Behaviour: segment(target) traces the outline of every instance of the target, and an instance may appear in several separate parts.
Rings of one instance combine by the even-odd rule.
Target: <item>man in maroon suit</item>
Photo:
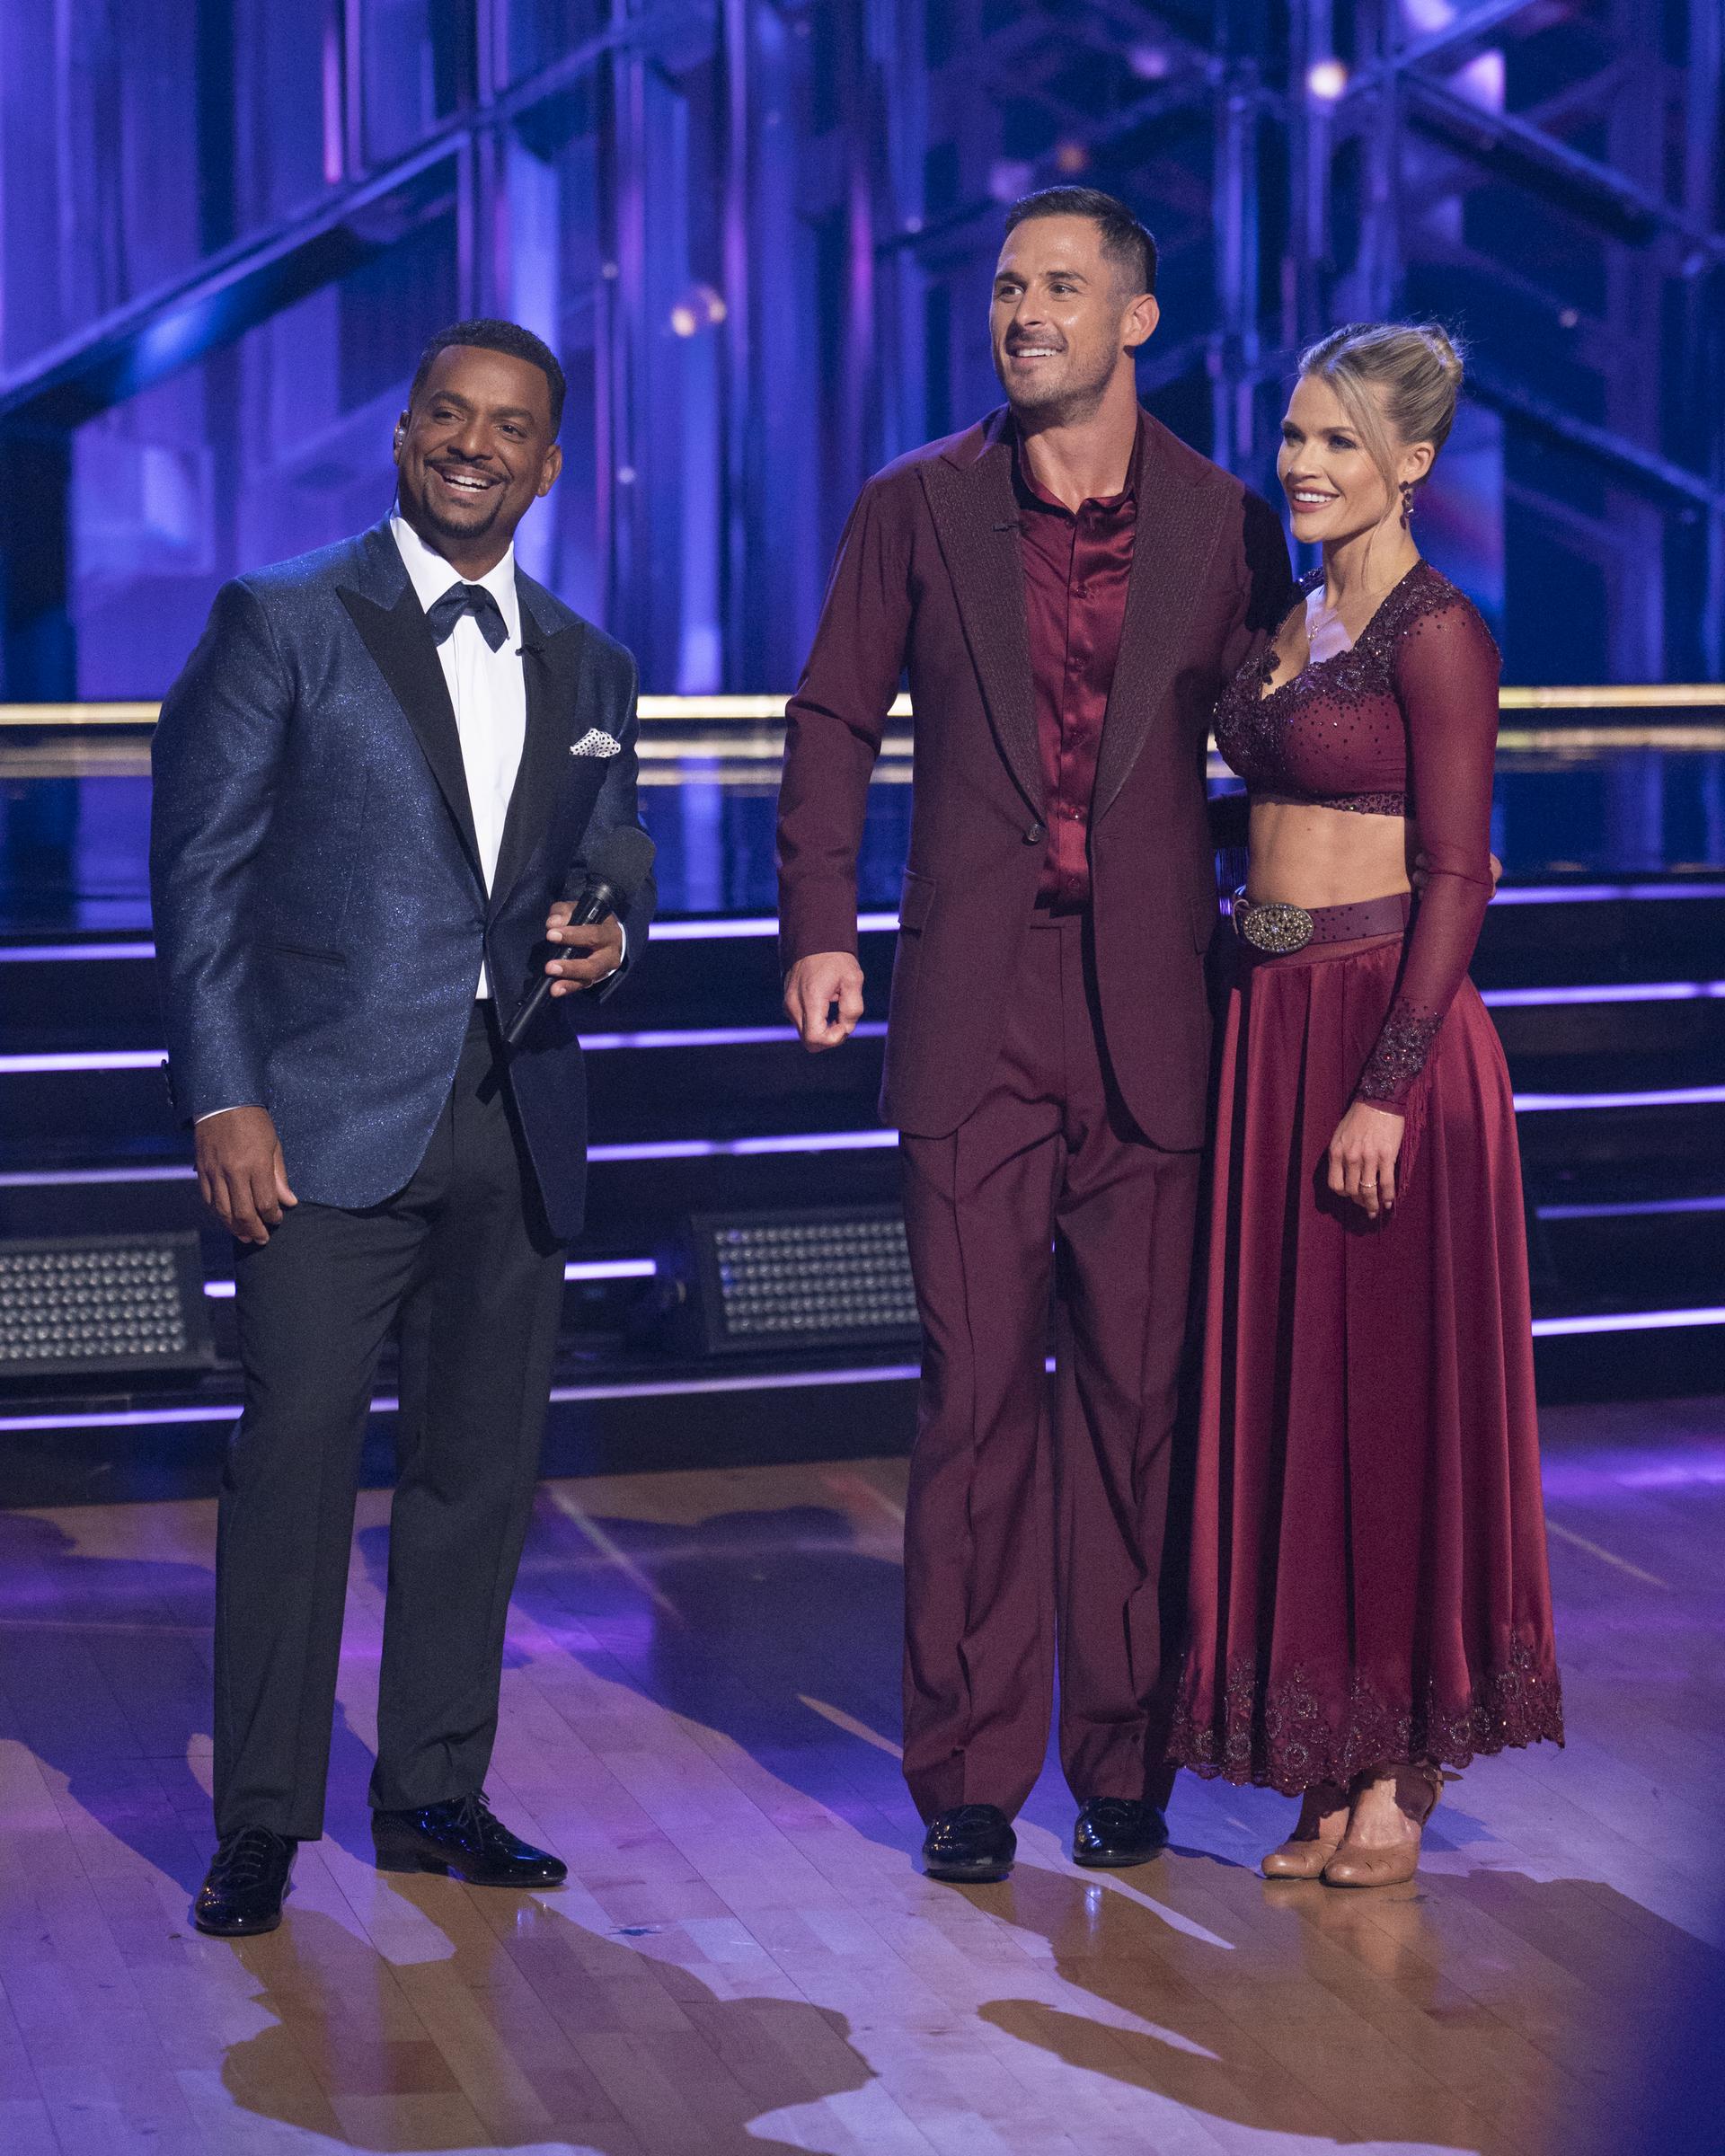
[[[913,824],[890,1002],[882,1116],[901,1129],[906,1215],[925,1344],[907,1532],[906,1776],[928,1827],[924,1860],[933,1877],[1002,1878],[1016,1853],[1011,1820],[1036,1781],[1046,1747],[1058,1638],[1061,1760],[1080,1809],[1073,1854],[1092,1866],[1140,1862],[1166,1841],[1165,1687],[1158,1597],[1177,1380],[1188,1308],[1210,1036],[1203,960],[1218,917],[1203,769],[1210,708],[1222,685],[1291,601],[1287,545],[1269,506],[1172,436],[1137,404],[1133,356],[1157,327],[1154,242],[1121,203],[1090,190],[1054,188],[1013,209],[992,291],[992,350],[1009,404],[974,428],[904,456],[866,484],[849,518],[809,666],[790,707],[779,823],[785,1006],[811,1050],[841,1043],[862,1014],[854,866],[886,712],[907,667],[916,725]],[[1052,1442],[1046,1436],[1044,1362],[1052,1291],[1058,1372]]]

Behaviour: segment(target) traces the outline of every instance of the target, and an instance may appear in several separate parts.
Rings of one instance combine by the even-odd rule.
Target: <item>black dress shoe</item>
[[[925,1875],[935,1879],[964,1883],[992,1883],[1009,1877],[1016,1854],[1016,1835],[1004,1812],[993,1805],[971,1804],[942,1811],[929,1825],[922,1851]]]
[[[1074,1833],[1073,1859],[1077,1865],[1092,1868],[1124,1868],[1148,1861],[1168,1844],[1168,1830],[1163,1809],[1147,1800],[1103,1797],[1092,1799],[1081,1808]]]
[[[222,1937],[243,1937],[269,1932],[277,1928],[298,1842],[261,1827],[242,1829],[223,1837],[191,1911],[195,1926],[203,1932]]]
[[[372,1822],[377,1869],[393,1872],[427,1872],[452,1876],[473,1885],[524,1887],[560,1886],[567,1878],[567,1866],[559,1859],[522,1841],[500,1825],[481,1793],[463,1798],[411,1810],[374,1811]]]

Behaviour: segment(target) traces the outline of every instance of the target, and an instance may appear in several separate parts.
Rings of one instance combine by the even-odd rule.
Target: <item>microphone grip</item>
[[[611,916],[615,909],[617,894],[607,879],[598,878],[588,883],[577,899],[571,918],[571,925],[595,924]]]
[[[588,883],[576,900],[569,925],[593,925],[610,917],[615,910],[616,893],[609,882],[602,879]],[[542,972],[503,1030],[505,1046],[516,1047],[534,1022],[543,1004],[549,999],[553,977]]]

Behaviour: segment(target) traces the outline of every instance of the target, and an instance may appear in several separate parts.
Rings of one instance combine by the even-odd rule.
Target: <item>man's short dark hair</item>
[[[1075,186],[1055,186],[1029,194],[1013,204],[1006,216],[1005,231],[1009,234],[1025,221],[1057,216],[1075,216],[1092,221],[1100,229],[1102,253],[1112,264],[1127,295],[1154,294],[1158,258],[1154,237],[1121,200],[1099,190]]]
[[[455,323],[438,331],[425,347],[415,371],[409,394],[410,406],[418,397],[438,354],[452,347],[469,346],[501,352],[537,367],[546,376],[549,392],[551,434],[554,440],[560,430],[567,387],[565,375],[554,353],[539,337],[518,324],[497,318],[481,318]]]

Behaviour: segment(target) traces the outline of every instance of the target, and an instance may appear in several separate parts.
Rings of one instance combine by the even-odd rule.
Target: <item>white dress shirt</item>
[[[422,609],[427,610],[456,584],[476,581],[496,599],[507,631],[503,642],[492,651],[474,615],[464,613],[438,650],[455,713],[481,867],[489,894],[495,873],[505,824],[520,764],[526,731],[526,690],[520,646],[520,619],[513,545],[484,578],[465,579],[398,514],[391,518],[391,530]],[[474,993],[483,1000],[491,993],[482,960]]]

